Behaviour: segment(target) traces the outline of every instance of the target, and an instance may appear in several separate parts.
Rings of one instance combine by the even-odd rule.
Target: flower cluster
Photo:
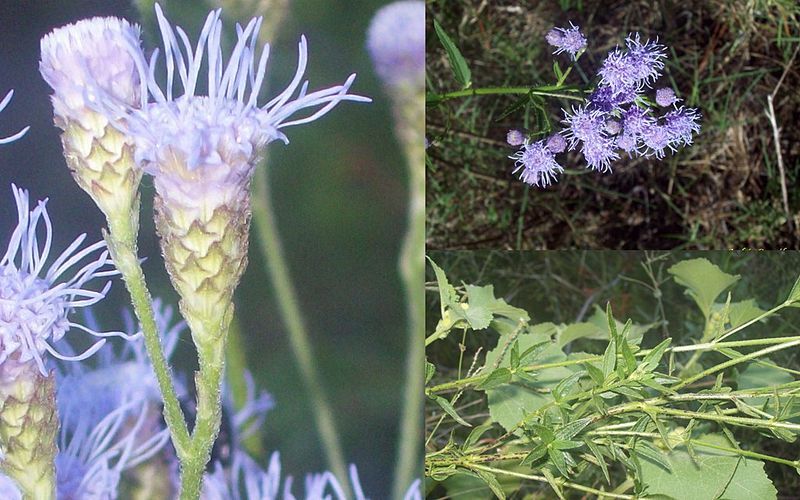
[[[679,148],[692,144],[693,136],[700,131],[700,113],[695,109],[677,105],[681,101],[670,87],[656,89],[655,105],[669,109],[660,116],[645,94],[661,75],[666,57],[666,47],[656,41],[644,40],[636,32],[625,39],[625,49],[618,47],[609,52],[598,71],[598,83],[584,104],[563,111],[565,128],[556,133],[568,141],[568,150],[580,149],[588,168],[601,172],[611,172],[613,162],[619,160],[622,155],[664,158],[668,150],[674,152]],[[514,172],[522,171],[520,177],[523,182],[538,187],[547,187],[557,179],[557,174],[563,171],[556,161],[554,154],[559,152],[539,141],[531,144],[525,138],[520,150],[510,157],[516,160]],[[575,25],[567,29],[557,28],[547,33],[546,40],[559,49],[555,53],[565,51],[574,56],[585,46],[585,40]],[[519,131],[509,131],[508,139],[509,145],[519,145]]]

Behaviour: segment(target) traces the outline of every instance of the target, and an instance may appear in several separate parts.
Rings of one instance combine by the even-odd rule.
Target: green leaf
[[[641,364],[643,371],[648,373],[654,371],[658,366],[663,355],[670,344],[672,339],[671,338],[667,338],[650,351],[644,358]]]
[[[561,487],[550,469],[546,468],[541,471],[556,494],[560,500],[566,500]]]
[[[534,362],[542,353],[546,348],[553,344],[548,340],[534,345],[525,350],[520,356],[520,361],[519,359],[520,366],[525,366]]]
[[[569,440],[555,440],[551,445],[551,447],[557,450],[568,450],[577,448],[583,446],[584,442]]]
[[[463,89],[471,86],[471,72],[465,60],[457,46],[453,42],[438,22],[434,18],[434,28],[436,33],[448,56],[448,58],[456,79]]]
[[[588,439],[585,443],[592,453],[596,459],[602,471],[605,478],[607,484],[611,484],[610,478],[606,462],[604,457],[600,449],[600,447],[593,442]]]
[[[512,373],[508,368],[502,367],[495,370],[482,382],[475,388],[479,390],[485,390],[492,389],[510,382],[512,378]]]
[[[800,302],[800,277],[798,277],[789,294],[787,298],[787,302],[791,301],[792,302]]]
[[[666,455],[671,470],[665,470],[662,465],[648,457],[643,457],[640,462],[641,480],[647,487],[647,497],[657,497],[661,495],[667,498],[676,499],[690,498],[694,500],[773,500],[777,498],[777,491],[765,473],[763,462],[744,458],[731,453],[701,447],[698,442],[694,447],[695,453],[695,461],[682,444]],[[703,435],[700,441],[730,448],[734,447],[722,435]]]
[[[572,374],[568,377],[559,382],[552,390],[553,396],[556,400],[559,400],[570,393],[580,379],[587,374],[582,370]]]
[[[593,314],[588,319],[588,323],[595,325],[600,333],[598,336],[591,336],[587,338],[602,340],[609,340],[609,331],[607,313],[595,304]],[[630,343],[636,345],[640,344],[644,334],[660,324],[657,322],[644,324],[632,323],[629,327],[626,336]],[[622,330],[625,324],[615,319],[615,325],[618,330]]]
[[[587,362],[582,364],[587,371],[593,382],[598,386],[602,386],[605,380],[605,376],[603,372],[596,366],[592,362]]]
[[[435,365],[431,363],[426,360],[425,365],[426,376],[425,381],[426,386],[430,381],[434,375],[436,370]]]
[[[452,405],[448,400],[441,396],[435,396],[434,399],[435,401],[446,413],[460,424],[469,427],[473,426],[467,422],[460,417],[455,409]]]
[[[637,454],[648,459],[664,468],[667,472],[671,472],[671,465],[665,452],[657,447],[651,442],[644,440],[637,440],[634,450]]]
[[[566,477],[570,476],[568,468],[566,462],[566,455],[564,452],[557,450],[553,448],[548,448],[548,456],[549,460],[556,468],[562,476]]]
[[[458,302],[458,295],[454,287],[449,282],[443,270],[431,259],[427,258],[433,269],[437,280],[437,285],[439,290],[441,314],[444,317],[446,308],[455,306]]]
[[[506,495],[496,477],[493,473],[481,470],[475,471],[480,477],[489,487],[496,496],[498,498],[502,500],[506,500]]]
[[[720,268],[704,258],[698,258],[680,262],[669,268],[668,272],[673,275],[676,282],[688,289],[684,292],[694,299],[706,318],[710,315],[712,306],[719,295],[738,281],[741,276],[728,274],[720,270]]]
[[[492,428],[493,424],[492,422],[489,422],[474,428],[470,433],[466,439],[462,447],[463,450],[467,450],[480,440],[480,439],[486,432]]]
[[[743,301],[730,303],[728,309],[728,321],[731,328],[735,328],[763,314],[765,311],[759,307],[754,299],[748,299]],[[712,312],[722,311],[725,305],[721,304],[715,304],[712,308]]]
[[[606,380],[610,374],[614,372],[616,365],[616,341],[613,339],[611,339],[607,347],[603,357],[603,373]]]
[[[611,309],[611,305],[609,301],[607,304],[606,313],[608,329],[609,329],[610,338],[614,340],[618,340],[619,335],[618,330],[617,323],[612,314]]]
[[[557,61],[556,60],[553,64],[553,68],[557,81],[562,81],[563,75],[563,73]]]
[[[592,419],[588,418],[581,418],[573,421],[559,428],[555,433],[556,439],[569,440],[577,435],[587,426],[591,423]]]
[[[793,376],[785,371],[780,369],[775,363],[767,359],[764,359],[759,362],[752,362],[748,363],[745,369],[741,371],[738,377],[738,389],[742,390],[776,386],[794,381]],[[771,398],[774,406],[774,398],[761,397],[759,398],[745,398],[744,400],[747,404],[755,406],[761,406]]]
[[[511,368],[516,370],[520,365],[519,342],[515,341],[511,349],[511,353],[510,362]]]
[[[542,370],[538,372],[534,381],[524,384],[506,384],[487,391],[489,409],[491,418],[508,431],[515,427],[528,414],[537,410],[547,403],[553,401],[553,395],[539,391],[551,388],[564,379],[570,376],[574,372],[564,367],[556,367]],[[554,326],[551,322],[530,326],[526,331],[517,337],[521,351],[524,352],[533,346],[543,343],[547,344],[537,359],[537,363],[553,363],[566,360],[566,355],[550,340],[550,336],[554,331]],[[507,344],[510,333],[506,333],[499,338],[497,347],[487,353],[485,366],[492,367],[502,352],[503,346]],[[510,367],[509,359],[505,358],[499,367]],[[517,372],[517,376],[521,378],[521,372]]]
[[[529,454],[524,457],[520,464],[526,466],[531,466],[540,460],[546,455],[548,450],[547,445],[543,444],[540,444],[533,449]]]

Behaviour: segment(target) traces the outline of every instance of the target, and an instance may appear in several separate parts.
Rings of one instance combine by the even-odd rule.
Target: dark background
[[[379,499],[387,495],[392,471],[403,373],[405,319],[400,284],[395,270],[405,211],[405,171],[402,157],[394,138],[388,104],[365,51],[365,33],[371,16],[385,2],[365,0],[348,1],[292,0],[289,13],[273,45],[267,81],[272,88],[282,90],[296,69],[296,45],[301,33],[308,36],[310,90],[340,83],[353,71],[359,74],[352,91],[374,98],[372,105],[344,103],[320,121],[287,130],[291,145],[275,142],[268,148],[279,227],[326,391],[333,404],[347,460],[358,465],[365,493]],[[58,131],[52,124],[49,89],[38,74],[39,38],[55,27],[89,16],[115,15],[139,22],[139,12],[129,1],[0,1],[0,94],[15,88],[13,101],[0,116],[0,136],[8,136],[28,124],[32,128],[22,140],[0,148],[0,232],[5,240],[17,221],[10,182],[30,190],[32,199],[51,198],[48,205],[55,232],[54,249],[63,249],[78,233],[87,232],[92,242],[100,238],[104,219],[85,193],[73,182],[63,159]],[[250,263],[236,297],[249,368],[255,373],[259,386],[270,391],[277,403],[264,424],[265,450],[280,450],[284,473],[298,476],[326,468],[311,414],[264,269],[259,247],[252,245]],[[140,250],[153,294],[175,300],[162,265],[151,219],[152,180],[145,177]],[[162,2],[171,21],[184,27],[194,43],[207,10],[229,2]],[[100,308],[104,326],[117,329],[123,324],[118,311],[126,305],[127,295],[119,281]],[[178,364],[190,368],[194,355],[188,338],[180,344]],[[148,53],[161,41],[146,35],[144,44]],[[222,15],[227,29],[235,21]]]

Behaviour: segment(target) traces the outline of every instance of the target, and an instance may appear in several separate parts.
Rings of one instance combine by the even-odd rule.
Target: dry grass
[[[507,1],[449,0],[428,2],[429,17],[435,16],[458,44],[472,69],[474,87],[552,83],[552,58],[542,39],[548,28],[574,20],[589,38],[589,49],[568,81],[586,86],[608,50],[632,30],[659,39],[672,50],[665,75],[660,82],[674,86],[689,105],[701,109],[703,129],[695,144],[660,162],[642,159],[618,161],[611,176],[583,170],[583,160],[575,152],[560,158],[568,172],[557,185],[545,190],[529,188],[511,176],[513,149],[503,145],[508,128],[542,129],[535,113],[523,109],[501,119],[504,110],[515,100],[509,97],[471,97],[427,109],[428,137],[434,143],[428,150],[428,247],[432,249],[504,248],[508,249],[565,248],[796,248],[800,237],[800,130],[795,126],[800,112],[800,64],[790,59],[800,43],[800,6],[792,0],[617,1],[511,2]],[[438,40],[430,33],[427,40],[429,91],[441,92],[457,88]],[[784,76],[773,102],[780,143],[790,217],[786,217],[773,128],[766,113],[768,100]],[[563,102],[548,101],[549,115],[557,121]]]

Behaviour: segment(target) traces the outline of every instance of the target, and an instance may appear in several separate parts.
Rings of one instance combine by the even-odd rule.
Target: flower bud
[[[140,28],[122,19],[110,17],[86,19],[57,29],[42,38],[40,69],[42,76],[53,90],[54,124],[63,131],[62,140],[65,158],[74,178],[81,188],[89,194],[111,223],[122,217],[138,219],[138,187],[142,175],[133,162],[133,141],[120,131],[124,117],[123,106],[140,107],[145,93],[143,89],[145,61],[140,46]]]

